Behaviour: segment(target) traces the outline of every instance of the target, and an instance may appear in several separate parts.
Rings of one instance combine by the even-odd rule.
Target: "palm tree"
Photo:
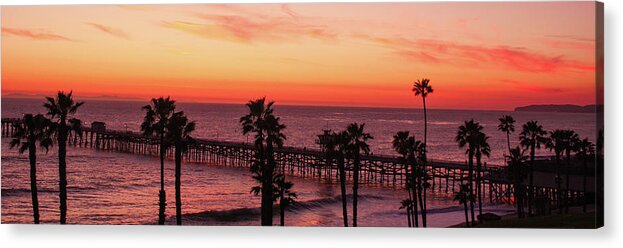
[[[473,202],[474,198],[474,196],[471,191],[471,186],[468,184],[461,184],[460,186],[460,190],[454,194],[454,200],[457,201],[464,206],[465,218],[465,222],[467,227],[471,226],[470,225],[468,210],[467,202]]]
[[[170,97],[163,98],[162,96],[158,98],[152,98],[150,104],[142,107],[142,109],[146,112],[143,123],[141,125],[141,132],[146,136],[156,135],[159,139],[160,172],[159,210],[159,218],[158,225],[164,225],[165,219],[166,197],[164,177],[164,160],[167,149],[169,145],[165,139],[166,133],[166,128],[175,110],[175,101],[171,100]]]
[[[476,182],[477,194],[479,213],[479,222],[482,223],[482,193],[481,184],[482,164],[481,160],[483,155],[489,158],[491,150],[490,146],[488,142],[489,137],[485,133],[481,133],[476,137],[475,146],[475,153],[474,155],[476,159],[477,163],[477,169]]]
[[[582,185],[584,194],[583,205],[583,212],[587,212],[587,201],[586,197],[587,187],[588,166],[587,165],[589,159],[595,159],[595,145],[586,138],[577,143],[577,152],[576,156],[583,162],[583,176]]]
[[[46,97],[47,102],[44,103],[44,107],[48,110],[47,114],[51,118],[50,129],[51,135],[56,135],[58,147],[59,171],[59,189],[60,211],[60,224],[66,224],[67,204],[67,196],[66,157],[66,148],[68,135],[72,132],[81,135],[81,120],[72,117],[77,112],[78,108],[84,104],[84,102],[75,102],[72,95],[73,95],[72,90],[68,94],[60,90],[55,98],[50,97]]]
[[[515,130],[514,124],[516,122],[512,116],[508,115],[505,115],[501,117],[503,118],[499,118],[500,123],[498,126],[498,130],[499,130],[506,133],[507,138],[507,142],[509,153],[511,149],[510,142],[510,133],[514,132]]]
[[[249,101],[246,105],[249,110],[248,114],[239,118],[243,129],[243,136],[251,133],[255,133],[255,145],[256,149],[255,156],[251,170],[255,174],[254,178],[260,182],[261,198],[261,225],[266,226],[272,226],[272,220],[273,214],[272,210],[273,198],[273,179],[275,175],[276,162],[274,156],[274,150],[275,146],[281,148],[286,137],[282,132],[287,126],[280,124],[280,118],[273,115],[273,107],[274,102],[265,103],[265,98]]]
[[[409,226],[419,227],[417,208],[417,191],[418,191],[416,175],[416,142],[414,137],[409,135],[409,131],[398,131],[394,137],[392,144],[394,150],[401,155],[401,160],[408,166],[410,166],[411,173],[407,173],[406,187],[408,194],[408,199],[402,201],[403,205],[402,207],[409,207],[407,211],[409,218]],[[404,203],[410,203],[407,205]]]
[[[514,185],[514,192],[517,210],[518,215],[519,219],[524,217],[523,204],[523,196],[524,196],[522,183],[525,176],[525,162],[528,157],[524,155],[524,152],[518,147],[511,149],[509,155],[505,156],[508,160],[508,167],[510,174],[511,179]]]
[[[430,83],[430,79],[423,78],[425,79],[415,81],[413,85],[412,90],[415,96],[421,96],[422,98],[424,117],[424,146],[427,147],[427,116],[426,99],[429,94],[433,93],[433,89]],[[423,226],[426,227],[426,222],[425,218],[426,214],[426,190],[423,193],[424,202],[423,203],[424,208],[423,210]],[[423,159],[423,164],[422,166],[424,174],[427,174],[426,168],[427,164],[427,160],[426,151],[425,151]]]
[[[566,155],[567,164],[567,168],[565,181],[566,188],[564,194],[565,208],[565,212],[569,211],[568,201],[569,189],[569,167],[571,167],[571,151],[575,149],[575,145],[579,140],[578,135],[572,130],[564,130],[556,129],[558,130],[551,131],[549,139],[546,145],[545,145],[548,149],[553,150],[556,155],[556,184],[558,192],[558,201],[559,213],[562,213],[563,209],[562,202],[562,188],[561,165],[561,156]]]
[[[48,130],[51,124],[49,120],[40,114],[34,116],[31,114],[27,114],[22,117],[21,121],[13,123],[15,131],[10,144],[11,149],[15,147],[19,147],[19,153],[23,154],[27,149],[29,153],[30,171],[30,185],[31,189],[34,223],[39,225],[40,221],[37,184],[36,169],[36,151],[37,143],[47,151],[52,144],[52,139],[50,138]]]
[[[478,137],[482,132],[483,127],[477,122],[476,123],[473,119],[469,121],[465,121],[463,125],[459,127],[455,140],[458,144],[459,148],[465,148],[467,145],[466,153],[468,156],[468,179],[470,187],[470,193],[473,194],[473,182],[474,158],[476,151],[476,145]],[[470,201],[471,217],[473,223],[475,224],[474,201]]]
[[[346,186],[345,158],[345,132],[336,133],[334,132],[328,131],[324,134],[328,136],[326,136],[326,141],[324,145],[324,150],[327,163],[331,163],[331,161],[335,161],[338,167],[341,193],[342,207],[342,211],[343,217],[344,227],[348,227],[347,203]]]
[[[292,191],[293,183],[289,181],[286,181],[284,174],[278,174],[275,178],[275,187],[277,196],[275,197],[279,199],[280,215],[280,225],[285,227],[285,211],[287,207],[297,202],[294,200],[297,198],[297,194]]]
[[[545,145],[548,139],[546,138],[547,133],[540,124],[536,121],[529,121],[522,126],[522,130],[519,137],[521,146],[526,149],[530,149],[530,160],[529,177],[528,200],[528,215],[532,215],[533,196],[534,188],[533,184],[534,170],[535,165],[534,163],[535,157],[535,153],[536,149],[540,149],[541,145]]]
[[[182,217],[181,186],[181,170],[182,154],[186,152],[194,140],[191,136],[191,134],[195,129],[195,122],[188,120],[183,111],[175,112],[171,117],[166,126],[166,140],[175,147],[174,158],[175,156],[175,173],[176,217],[177,226],[182,224]]]
[[[353,227],[357,227],[357,209],[358,191],[360,162],[362,153],[368,155],[370,151],[369,144],[368,146],[367,141],[374,138],[368,133],[364,132],[365,123],[360,125],[356,123],[351,123],[347,128],[345,136],[346,140],[346,153],[349,158],[353,160]]]

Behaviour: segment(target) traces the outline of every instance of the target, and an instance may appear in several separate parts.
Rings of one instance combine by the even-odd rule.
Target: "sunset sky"
[[[420,107],[420,99],[416,99],[410,90],[413,80],[430,78],[435,91],[428,99],[429,108],[478,109],[509,109],[526,104],[595,104],[595,2],[521,3],[455,3],[303,4],[187,5],[13,6],[2,6],[2,96],[50,94],[58,90],[73,90],[76,96],[145,99],[168,94],[179,101],[241,103],[264,95],[280,104],[403,107]]]

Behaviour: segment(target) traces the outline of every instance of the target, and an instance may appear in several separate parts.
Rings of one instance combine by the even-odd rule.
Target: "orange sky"
[[[145,99],[167,94],[180,101],[241,103],[264,95],[283,104],[403,107],[420,106],[420,100],[413,97],[410,88],[413,81],[423,77],[430,78],[435,89],[428,102],[430,108],[479,109],[511,109],[518,105],[553,103],[595,104],[595,8],[593,2],[569,2],[497,3],[474,3],[288,4],[195,5],[2,6],[2,95],[29,94],[50,94],[56,91],[73,89],[77,96],[93,97],[108,96]]]

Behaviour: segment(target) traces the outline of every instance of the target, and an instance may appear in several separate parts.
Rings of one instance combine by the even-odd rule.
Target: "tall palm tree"
[[[522,126],[522,130],[519,137],[520,141],[520,145],[525,149],[530,149],[530,161],[529,176],[528,199],[528,215],[532,214],[533,197],[534,189],[533,183],[534,171],[535,164],[534,163],[535,159],[535,155],[536,149],[540,149],[541,145],[545,145],[548,139],[546,138],[547,133],[540,124],[536,121],[529,121]]]
[[[47,110],[47,114],[50,118],[50,132],[57,137],[59,166],[59,189],[60,211],[60,224],[66,224],[67,206],[67,200],[66,149],[68,135],[72,132],[81,135],[81,122],[79,119],[73,118],[79,107],[85,103],[83,102],[74,102],[72,90],[68,93],[59,90],[56,97],[47,97],[44,106]]]
[[[474,155],[476,159],[477,167],[476,172],[477,170],[476,180],[477,196],[479,212],[479,222],[482,223],[482,191],[481,186],[482,164],[482,155],[489,157],[491,150],[490,146],[488,142],[489,137],[485,133],[481,133],[476,137],[475,146],[475,153]]]
[[[474,179],[473,175],[474,167],[474,158],[476,151],[476,144],[478,140],[478,136],[482,133],[483,126],[476,122],[472,119],[472,120],[463,122],[465,123],[459,127],[456,135],[455,140],[458,144],[459,148],[465,148],[467,145],[466,153],[468,156],[468,177],[470,193],[473,194],[473,185]],[[473,224],[475,224],[474,201],[470,201],[471,217]]]
[[[191,134],[195,129],[195,122],[188,120],[183,111],[175,112],[171,117],[166,127],[166,138],[169,144],[172,144],[175,148],[174,156],[175,158],[175,178],[176,212],[176,221],[177,225],[182,225],[182,213],[181,190],[181,170],[182,154],[188,151],[189,146],[195,141],[191,136]]]
[[[561,166],[561,158],[565,150],[568,141],[566,137],[565,130],[557,129],[549,132],[549,136],[545,147],[551,151],[553,150],[555,155],[556,167],[556,177],[555,182],[557,186],[557,206],[559,209],[560,213],[562,213],[562,205],[561,201],[562,195],[562,189]]]
[[[510,175],[509,175],[513,183],[514,187],[514,192],[517,210],[518,215],[519,219],[524,217],[523,204],[522,205],[524,195],[522,183],[525,176],[525,162],[528,157],[524,155],[524,152],[518,147],[511,149],[509,155],[505,156],[508,160],[508,167]]]
[[[346,134],[346,153],[349,158],[353,160],[353,227],[357,227],[357,207],[358,195],[359,173],[361,157],[362,153],[368,155],[370,151],[367,141],[374,138],[368,133],[364,131],[365,124],[360,125],[356,123],[352,123],[347,127]]]
[[[467,227],[471,226],[470,225],[468,209],[467,203],[469,202],[473,202],[474,198],[474,196],[472,192],[471,193],[470,185],[468,184],[461,184],[460,186],[460,190],[454,194],[454,201],[457,201],[464,206],[465,218],[465,222]]]
[[[413,83],[412,91],[413,91],[415,96],[421,96],[422,98],[424,117],[424,146],[427,147],[427,116],[426,99],[428,95],[433,93],[434,91],[430,83],[430,79],[424,78]],[[426,227],[425,215],[426,209],[426,191],[424,191],[423,194],[424,201],[423,204],[424,207],[423,212],[423,226]],[[423,174],[427,174],[426,168],[427,162],[426,150],[424,154],[423,164],[422,169],[423,167]]]
[[[40,114],[34,116],[31,114],[25,114],[19,122],[12,123],[15,130],[10,145],[11,149],[15,147],[19,147],[19,153],[23,154],[27,149],[29,153],[30,171],[30,183],[33,212],[34,223],[39,225],[40,221],[38,198],[36,167],[36,151],[37,143],[47,151],[52,144],[52,140],[49,135],[48,131],[51,124],[50,120],[49,120]]]
[[[586,197],[587,187],[588,165],[588,160],[595,158],[595,145],[586,138],[585,138],[577,143],[577,151],[576,155],[583,163],[583,170],[582,174],[583,174],[582,186],[584,194],[583,205],[583,212],[587,212],[587,201]]]
[[[293,183],[289,181],[286,181],[284,174],[278,174],[275,178],[275,187],[277,195],[276,198],[280,199],[279,200],[280,216],[280,226],[285,226],[285,211],[287,207],[297,202],[294,200],[297,198],[297,194],[292,191]]]
[[[499,130],[506,133],[507,139],[508,150],[510,153],[511,148],[510,143],[510,133],[514,132],[515,130],[514,124],[516,122],[512,116],[508,115],[505,115],[501,117],[503,118],[499,118],[500,123],[498,126],[498,130]]]
[[[408,195],[408,199],[402,201],[402,207],[407,208],[407,212],[409,217],[409,226],[419,227],[417,208],[417,191],[418,191],[416,175],[416,142],[414,137],[409,135],[409,131],[398,131],[394,137],[392,144],[394,150],[401,155],[400,159],[408,166],[410,167],[410,173],[407,171],[407,180],[406,187]],[[410,203],[406,205],[405,203]]]
[[[258,99],[249,101],[246,105],[249,111],[247,115],[242,116],[240,119],[244,135],[251,133],[255,133],[255,145],[256,149],[255,156],[251,170],[255,174],[254,178],[260,182],[261,186],[261,225],[266,226],[272,226],[272,220],[273,214],[272,210],[273,198],[273,179],[275,175],[276,162],[274,156],[274,152],[275,146],[279,148],[283,147],[283,143],[286,138],[282,131],[287,127],[280,123],[280,118],[273,114],[273,102],[266,103],[265,97]]]
[[[344,227],[348,227],[348,223],[346,185],[345,158],[345,132],[340,132],[338,133],[329,131],[325,134],[328,135],[326,141],[324,145],[324,150],[327,163],[331,163],[331,161],[335,161],[338,167],[341,193],[343,219]]]
[[[143,123],[141,125],[141,132],[146,136],[156,135],[159,140],[160,172],[159,210],[159,216],[158,225],[164,225],[165,219],[166,197],[164,175],[164,162],[166,151],[169,145],[165,139],[166,133],[166,128],[175,110],[175,101],[171,100],[170,97],[160,97],[158,98],[152,98],[149,105],[146,105],[141,108],[146,112]]]

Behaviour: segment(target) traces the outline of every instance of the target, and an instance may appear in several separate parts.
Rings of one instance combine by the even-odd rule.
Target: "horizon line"
[[[277,106],[296,107],[317,107],[340,108],[365,108],[388,109],[407,109],[424,110],[421,106],[406,107],[394,106],[381,106],[359,105],[345,105],[299,104],[280,104]],[[135,102],[149,101],[151,98],[132,97],[106,96],[88,96],[86,97],[78,97],[78,99],[101,101]],[[0,94],[0,98],[23,99],[35,99],[39,97],[47,97],[46,95],[37,93],[33,94],[23,93],[16,93],[12,94],[6,94],[4,93]],[[178,103],[193,104],[211,104],[234,105],[245,105],[249,100],[241,103],[227,102],[203,101],[198,101],[174,100]],[[472,109],[450,108],[426,108],[430,110],[449,110],[472,111],[487,111],[510,112],[516,112],[515,109]],[[591,104],[585,105],[568,103],[564,104],[540,103],[528,104],[530,105],[516,106],[515,108],[533,105],[572,105],[583,106],[598,105],[596,104]]]

